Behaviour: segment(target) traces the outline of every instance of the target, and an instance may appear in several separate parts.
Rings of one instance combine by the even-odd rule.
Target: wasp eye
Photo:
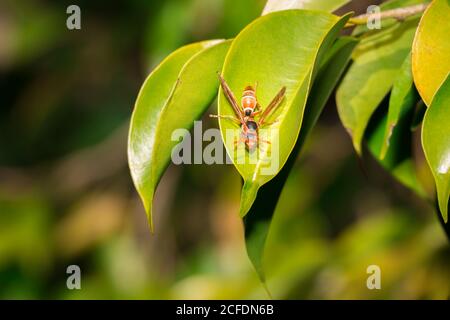
[[[245,116],[250,116],[252,112],[251,110],[245,110]]]

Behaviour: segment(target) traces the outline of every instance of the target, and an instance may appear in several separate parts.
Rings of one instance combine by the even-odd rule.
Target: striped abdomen
[[[252,86],[247,86],[244,91],[242,96],[241,103],[244,113],[245,116],[250,116],[253,112],[254,108],[255,108],[257,103],[255,93],[255,91]]]

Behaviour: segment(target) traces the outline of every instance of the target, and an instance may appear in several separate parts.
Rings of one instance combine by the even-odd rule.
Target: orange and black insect
[[[235,142],[244,142],[247,147],[249,152],[253,152],[260,142],[271,143],[268,141],[264,141],[259,138],[258,131],[260,127],[271,124],[265,122],[265,121],[272,111],[273,111],[279,106],[285,95],[286,88],[282,87],[278,94],[273,99],[264,111],[261,111],[261,107],[258,102],[256,95],[256,90],[252,86],[248,86],[244,89],[241,101],[241,108],[239,105],[233,93],[224,79],[220,74],[219,78],[222,88],[227,99],[231,105],[237,117],[232,116],[210,115],[210,117],[228,119],[236,122],[240,124],[241,128],[240,140]]]

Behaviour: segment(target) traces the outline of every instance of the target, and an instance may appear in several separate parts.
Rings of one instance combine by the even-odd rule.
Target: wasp
[[[269,104],[263,112],[256,96],[256,87],[246,86],[243,92],[241,100],[241,106],[239,106],[234,94],[231,90],[223,77],[219,74],[219,78],[221,86],[226,97],[233,109],[236,116],[218,115],[211,115],[209,117],[227,119],[233,121],[239,124],[241,128],[240,138],[239,141],[235,141],[235,144],[244,142],[249,152],[253,152],[257,147],[260,142],[264,142],[270,144],[270,142],[259,138],[258,133],[259,129],[263,126],[273,124],[266,122],[268,116],[279,106],[285,95],[286,87],[282,87],[281,89]]]

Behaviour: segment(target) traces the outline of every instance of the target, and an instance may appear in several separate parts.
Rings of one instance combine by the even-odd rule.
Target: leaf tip
[[[239,214],[241,218],[245,217],[251,208],[252,205],[256,198],[260,185],[254,181],[248,181],[248,180],[244,182],[244,183],[241,194],[240,209],[240,210]]]
[[[358,156],[361,157],[362,155],[362,150],[360,141],[359,141],[355,139],[353,139],[353,146]]]
[[[154,235],[154,225],[152,216],[152,212],[148,213],[147,214],[147,218],[151,234]]]
[[[273,297],[269,289],[265,280],[260,278],[261,282],[262,285],[264,289],[270,300],[273,300]]]
[[[142,199],[143,205],[146,213],[147,219],[151,234],[153,235],[154,233],[153,211],[152,200],[153,202],[153,194],[148,200],[146,199]]]
[[[438,194],[438,199],[439,209],[441,213],[444,223],[448,223],[448,200],[449,196],[447,195],[448,196]]]

